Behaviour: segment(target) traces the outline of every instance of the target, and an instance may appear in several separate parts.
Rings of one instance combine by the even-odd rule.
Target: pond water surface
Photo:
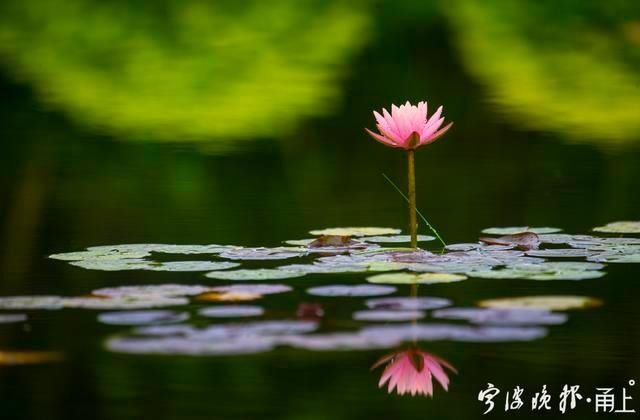
[[[477,396],[490,383],[501,389],[493,416],[535,417],[529,399],[545,385],[552,398],[550,413],[559,416],[558,397],[564,385],[580,385],[583,396],[595,399],[596,387],[614,387],[620,405],[623,386],[633,398],[628,407],[640,410],[640,393],[628,381],[640,379],[640,311],[637,304],[639,265],[614,262],[601,269],[606,275],[580,280],[548,280],[479,278],[419,285],[370,283],[365,279],[379,272],[314,273],[256,281],[227,280],[205,275],[212,267],[199,271],[105,271],[83,268],[47,256],[104,245],[127,244],[229,245],[272,248],[286,245],[284,241],[311,237],[310,230],[344,226],[379,226],[406,229],[406,205],[381,174],[404,186],[405,156],[366,138],[362,128],[374,124],[369,110],[430,93],[456,124],[446,138],[417,152],[418,206],[449,244],[477,242],[483,229],[494,226],[555,226],[570,234],[596,235],[591,229],[616,220],[640,220],[640,151],[636,135],[623,146],[617,138],[582,141],[585,131],[562,126],[532,128],[532,122],[506,118],[486,86],[464,69],[443,22],[422,26],[410,22],[396,36],[429,40],[397,53],[406,61],[389,59],[371,67],[385,43],[365,47],[338,85],[344,99],[325,116],[299,118],[294,128],[280,134],[248,133],[249,140],[221,148],[204,143],[153,141],[154,132],[131,138],[60,109],[6,68],[1,75],[2,151],[0,155],[0,296],[47,295],[85,297],[97,289],[162,284],[217,286],[267,284],[288,286],[282,292],[251,297],[251,288],[225,302],[218,295],[179,297],[187,301],[156,309],[173,313],[142,313],[123,319],[108,309],[1,310],[0,316],[25,313],[28,318],[0,324],[0,410],[2,418],[187,419],[242,419],[479,418],[486,407]],[[433,398],[400,396],[377,386],[383,369],[369,369],[383,356],[415,346],[450,363],[458,373],[449,372],[448,392],[435,382]],[[480,302],[500,298],[556,295],[589,297],[600,304],[550,313],[502,315],[492,321],[489,314],[446,312],[446,308],[478,308]],[[131,322],[145,325],[156,322],[204,330],[232,323],[238,331],[209,330],[209,336],[139,348],[121,340],[142,335]],[[285,260],[225,258],[218,252],[207,255],[153,254],[157,261],[200,260],[241,263],[221,271],[307,264],[324,255],[294,255]],[[424,308],[377,305],[373,299],[412,296],[426,298]],[[524,388],[525,406],[515,414],[504,410],[505,394],[517,386]],[[594,411],[594,403],[581,402],[568,415],[583,419],[609,417]],[[440,52],[441,62],[422,75],[417,71],[430,48]],[[412,69],[407,80],[385,80],[384,73]],[[8,352],[48,352],[40,363]],[[421,247],[439,254],[438,241],[421,242]],[[367,287],[348,291],[321,288],[333,285]],[[585,261],[581,256],[550,261]],[[219,349],[232,335],[235,345]],[[270,334],[285,336],[270,342]],[[423,225],[420,234],[432,234]],[[317,334],[317,340],[299,338]],[[274,321],[268,328],[260,321]]]

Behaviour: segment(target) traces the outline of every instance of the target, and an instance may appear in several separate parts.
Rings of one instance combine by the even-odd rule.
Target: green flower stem
[[[435,228],[431,225],[423,214],[416,208],[416,212],[421,219],[441,243],[443,247],[446,247],[446,244]],[[405,201],[409,202],[408,198],[402,191],[386,174],[382,173],[383,176],[391,185],[405,200]]]
[[[411,247],[416,249],[418,244],[417,237],[417,226],[416,203],[416,195],[415,172],[415,150],[408,150],[408,187],[409,209],[409,230],[411,237]]]

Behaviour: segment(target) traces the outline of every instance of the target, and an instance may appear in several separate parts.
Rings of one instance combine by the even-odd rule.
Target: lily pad
[[[223,271],[216,271],[206,274],[206,277],[214,279],[246,281],[282,279],[300,277],[305,275],[306,273],[299,271],[292,271],[281,269],[241,269],[243,270]]]
[[[196,295],[209,291],[212,288],[199,285],[162,284],[160,285],[126,286],[122,286],[118,287],[97,289],[92,292],[93,295],[117,298],[132,297],[138,298],[153,297],[174,297]]]
[[[100,260],[108,260],[135,259],[145,258],[151,254],[147,251],[143,250],[129,250],[107,249],[96,249],[92,250],[82,251],[77,252],[61,253],[49,255],[49,258],[67,261]]]
[[[349,236],[325,235],[321,235],[308,244],[309,247],[314,248],[332,248],[336,247],[339,248],[362,247],[366,247],[367,245],[359,241],[355,241]]]
[[[264,314],[264,309],[258,306],[244,305],[226,305],[224,306],[217,306],[204,308],[198,311],[201,316],[218,318],[235,317],[245,317],[260,316]]]
[[[308,247],[309,245],[310,244],[316,240],[316,238],[307,238],[309,239],[304,239],[288,240],[284,241],[284,243],[289,245],[301,247]]]
[[[114,352],[133,354],[189,355],[193,356],[234,355],[253,354],[271,350],[276,345],[271,337],[253,336],[230,340],[205,341],[179,337],[112,337],[105,344],[107,349]]]
[[[308,232],[312,235],[321,235],[344,236],[368,236],[391,235],[399,234],[402,230],[392,228],[370,227],[340,227],[336,228],[330,228],[319,230],[315,230]]]
[[[490,308],[513,308],[538,309],[554,311],[558,311],[583,308],[596,307],[602,305],[602,301],[594,298],[583,296],[556,296],[551,295],[547,296],[529,296],[510,298],[489,299],[478,302],[478,306]]]
[[[640,233],[640,221],[620,221],[616,222],[609,223],[603,226],[595,227],[593,230],[597,232],[610,233],[623,233],[621,234],[630,233]]]
[[[426,314],[422,311],[414,310],[365,310],[361,311],[358,311],[353,314],[353,319],[360,321],[385,321],[398,322],[415,320],[424,318]]]
[[[432,284],[456,282],[468,279],[465,275],[446,273],[428,273],[415,274],[411,273],[388,273],[367,277],[367,281],[371,283],[392,284]]]
[[[490,245],[483,243],[460,243],[456,244],[450,244],[445,247],[448,251],[464,251],[479,250],[479,249],[488,251],[499,250],[508,250],[513,248],[513,245]]]
[[[231,262],[201,261],[175,261],[173,262],[164,262],[153,266],[152,271],[192,272],[218,270],[223,270],[240,266],[240,263]]]
[[[123,311],[103,313],[98,316],[98,321],[105,324],[116,325],[140,325],[157,324],[176,323],[184,321],[189,318],[189,314],[185,312],[178,312],[162,310],[148,310],[144,311]]]
[[[228,250],[219,254],[219,257],[234,260],[278,260],[299,257],[307,254],[308,250],[306,248],[298,247],[280,247],[276,248],[239,248]]]
[[[59,296],[39,295],[33,296],[22,296],[0,297],[0,309],[6,309],[10,310],[15,309],[37,309],[54,310],[63,308],[63,298]]]
[[[141,270],[154,270],[156,266],[160,265],[159,263],[155,263],[142,259],[135,259],[89,259],[69,262],[71,265],[91,270],[110,271]]]
[[[479,271],[471,271],[467,273],[470,277],[493,279],[516,279],[539,280],[578,280],[593,279],[603,277],[606,273],[598,270],[604,267],[601,265],[593,265],[593,263],[579,262],[546,262],[538,264],[528,264],[514,265],[499,269]]]
[[[547,310],[535,309],[511,308],[447,308],[434,311],[431,316],[435,318],[458,320],[465,320],[475,324],[510,325],[553,325],[565,323],[568,318],[566,314],[553,313]]]
[[[0,314],[0,324],[15,323],[23,322],[27,320],[28,319],[26,314]]]
[[[99,297],[78,297],[64,298],[62,302],[65,308],[102,309],[142,309],[163,307],[184,305],[189,302],[187,298],[156,296],[135,297],[131,296],[115,297]]]
[[[151,252],[173,254],[183,254],[187,255],[192,254],[217,254],[226,250],[235,248],[234,246],[222,245],[193,245],[171,244],[120,244],[118,245],[106,245],[89,247],[88,250],[93,251],[98,251],[107,252],[111,251],[122,252]]]
[[[367,337],[384,337],[388,340],[415,341],[428,341],[445,340],[465,342],[499,342],[522,341],[532,341],[546,336],[547,332],[546,328],[525,326],[472,326],[453,324],[413,324],[407,324],[376,326],[366,327],[361,330],[361,334]]]
[[[479,240],[483,242],[491,245],[510,246],[514,246],[520,249],[528,250],[537,249],[541,242],[537,234],[530,232],[524,232],[520,233],[502,236],[496,238],[492,237],[480,237]]]
[[[527,232],[531,232],[537,234],[550,234],[563,231],[562,229],[553,227],[536,227],[521,226],[517,227],[497,227],[487,228],[481,231],[485,234],[496,235],[514,235],[523,233]]]
[[[279,267],[280,270],[291,272],[296,272],[302,274],[328,274],[351,273],[367,272],[369,270],[367,265],[363,264],[340,264],[318,263],[312,264],[293,264]]]
[[[640,263],[640,253],[636,254],[626,254],[606,253],[602,253],[591,256],[587,258],[590,261],[608,263]]]
[[[239,284],[235,285],[219,286],[210,288],[210,291],[228,293],[245,293],[263,295],[285,293],[293,290],[290,286],[279,284]]]
[[[372,296],[379,296],[394,293],[397,289],[391,286],[363,285],[331,285],[329,286],[320,286],[307,289],[307,293],[316,296],[342,296],[349,297]]]
[[[300,334],[309,333],[317,330],[319,325],[318,322],[309,320],[283,320],[263,321],[242,322],[222,324],[217,324],[201,329],[196,329],[188,335],[192,337],[204,340],[209,339],[221,340],[254,335],[265,336],[276,336],[292,334]]]
[[[369,236],[363,239],[367,242],[382,243],[408,243],[412,240],[410,235],[393,235],[391,236]],[[418,242],[423,242],[432,241],[436,239],[435,237],[427,235],[417,235]]]
[[[412,311],[423,310],[428,310],[442,308],[453,304],[450,300],[442,298],[432,297],[390,297],[384,298],[370,299],[366,301],[366,306],[371,309],[386,310]]]
[[[339,332],[334,333],[303,335],[292,335],[278,338],[278,342],[282,345],[287,345],[296,348],[317,351],[339,351],[362,350],[380,349],[394,347],[400,344],[402,340],[392,337],[387,337],[380,335],[364,335],[358,332]]]
[[[568,248],[566,249],[547,249],[539,250],[541,249],[527,251],[525,255],[537,257],[552,258],[585,258],[595,254],[596,252],[585,249]]]

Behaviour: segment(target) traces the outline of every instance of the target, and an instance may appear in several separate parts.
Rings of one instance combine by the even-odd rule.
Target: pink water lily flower
[[[419,147],[433,142],[444,134],[454,124],[450,123],[444,127],[440,128],[444,121],[444,117],[441,117],[443,107],[441,105],[434,114],[429,118],[427,116],[427,102],[419,102],[417,106],[410,104],[408,101],[399,107],[392,105],[391,110],[391,114],[385,109],[382,110],[382,115],[375,111],[373,113],[377,122],[377,127],[380,134],[375,133],[368,129],[365,129],[373,138],[385,145],[396,148],[401,148],[407,150],[414,150]]]
[[[403,395],[405,394],[431,396],[433,395],[433,378],[435,378],[445,390],[448,390],[449,378],[444,368],[446,367],[452,371],[457,373],[456,369],[447,362],[435,356],[418,349],[409,349],[409,350],[392,354],[381,358],[372,368],[387,364],[379,381],[378,387],[383,387],[388,381],[388,393],[392,393],[395,389],[398,394]]]

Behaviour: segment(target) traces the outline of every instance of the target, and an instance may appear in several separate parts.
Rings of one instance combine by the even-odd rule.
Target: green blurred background
[[[441,103],[455,127],[442,140],[418,152],[418,205],[449,242],[476,240],[479,229],[496,225],[553,225],[578,233],[612,220],[638,219],[640,165],[640,6],[634,1],[536,1],[514,0],[391,1],[359,0],[180,1],[5,0],[0,3],[0,122],[3,146],[0,155],[0,294],[84,294],[97,287],[142,282],[203,282],[199,276],[105,274],[83,271],[45,260],[45,255],[96,245],[128,242],[213,243],[272,246],[316,228],[346,225],[405,226],[405,204],[380,176],[384,172],[399,183],[404,181],[404,155],[366,138],[362,128],[375,125],[370,111],[408,100],[428,100],[432,111]],[[639,313],[629,297],[637,288],[637,269],[615,267],[605,281],[544,285],[521,282],[439,287],[433,291],[463,304],[502,294],[565,293],[593,295],[607,300],[606,310],[578,315],[558,334],[534,344],[472,345],[438,343],[436,351],[452,361],[462,373],[449,392],[431,401],[385,396],[366,369],[377,357],[376,352],[315,354],[285,349],[263,356],[215,359],[121,357],[103,352],[99,340],[114,330],[97,325],[91,313],[35,314],[31,333],[3,327],[0,343],[4,348],[62,348],[69,360],[58,366],[0,368],[0,400],[9,418],[311,418],[474,418],[481,413],[475,394],[489,380],[540,386],[544,383],[622,384],[638,373]],[[268,302],[292,315],[303,291]]]

